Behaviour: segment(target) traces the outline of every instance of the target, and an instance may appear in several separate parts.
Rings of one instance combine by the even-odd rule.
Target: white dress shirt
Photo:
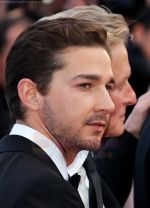
[[[89,197],[88,193],[89,189],[89,181],[87,177],[86,172],[83,166],[83,164],[87,157],[88,153],[89,152],[84,150],[79,152],[76,156],[76,157],[72,164],[71,164],[67,167],[65,160],[63,155],[54,142],[39,132],[32,128],[22,124],[15,124],[12,129],[10,133],[10,135],[18,135],[23,137],[33,142],[43,149],[42,150],[51,158],[51,159],[54,163],[65,180],[68,180],[68,175],[71,176],[77,173],[81,176],[81,178],[78,189],[79,194],[82,200],[85,207],[85,208],[89,208]]]
[[[78,187],[78,191],[85,207],[85,208],[89,208],[89,182],[88,178],[86,174],[86,172],[83,166],[83,164],[85,161],[88,155],[88,152],[90,151],[83,150],[79,152],[76,157],[74,161],[67,167],[68,171],[68,175],[71,177],[72,176],[76,173],[81,176],[80,182]]]

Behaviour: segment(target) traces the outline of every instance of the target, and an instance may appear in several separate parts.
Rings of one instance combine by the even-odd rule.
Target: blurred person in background
[[[64,10],[72,8],[76,6],[82,5],[86,5],[97,4],[97,0],[46,0],[28,1],[17,1],[9,0],[5,2],[4,2],[1,7],[2,11],[3,11],[7,12],[7,16],[12,17],[26,16],[31,16],[32,19],[37,20],[41,18],[42,17],[55,14]]]
[[[96,4],[95,5],[98,3],[97,0],[65,0],[64,3],[63,9],[66,10],[70,9],[77,6],[89,5],[94,4],[92,5]]]
[[[129,57],[129,61],[131,66],[132,72],[132,74],[130,78],[130,82],[134,89],[136,93],[137,97],[138,97],[143,94],[147,91],[150,83],[150,8],[146,8],[140,12],[138,15],[136,19],[131,23],[130,22],[131,40],[127,46]]]
[[[1,1],[0,4],[0,19],[4,18],[6,14],[5,4],[4,1]]]
[[[0,125],[0,138],[9,132],[10,128],[10,121],[8,109],[5,97],[4,86],[5,88],[5,82],[4,78],[6,62],[6,58],[8,54],[10,49],[18,35],[32,22],[30,20],[24,17],[25,18],[21,17],[19,18],[15,18],[13,19],[9,18],[1,19],[0,22],[0,118],[1,116]]]
[[[7,0],[5,4],[6,10],[9,16],[13,17],[17,17],[22,15],[25,16],[25,15],[30,16],[35,20],[37,20],[46,15],[49,15],[54,14],[63,10],[63,5],[64,7],[65,0],[46,0],[28,1],[13,1],[9,0],[8,2]]]
[[[99,6],[103,5],[110,9],[111,11],[115,13],[122,14],[125,18],[127,22],[129,21],[138,14],[141,9],[145,4],[146,3],[142,0],[112,0],[114,1],[110,0],[98,0],[98,4]]]
[[[36,13],[37,13],[37,15],[41,17],[54,14],[63,10],[63,7],[65,0],[41,0],[37,2],[32,2],[32,1],[28,3],[28,7],[27,7],[29,12]]]

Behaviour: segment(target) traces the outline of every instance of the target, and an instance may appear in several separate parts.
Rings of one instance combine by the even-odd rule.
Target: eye
[[[107,84],[106,87],[107,90],[110,91],[112,90],[114,85],[112,84]]]
[[[81,88],[85,89],[89,89],[93,86],[92,85],[91,83],[80,83],[78,86]]]

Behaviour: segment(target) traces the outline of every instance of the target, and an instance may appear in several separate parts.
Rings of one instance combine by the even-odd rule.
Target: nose
[[[101,93],[98,94],[96,100],[95,111],[104,111],[105,113],[109,113],[109,114],[113,112],[114,112],[115,108],[115,106],[107,90],[105,88],[103,92],[104,93],[99,94]]]
[[[135,104],[137,100],[136,95],[133,89],[129,83],[128,86],[128,90],[127,88],[128,92],[126,96],[126,105],[134,105]]]

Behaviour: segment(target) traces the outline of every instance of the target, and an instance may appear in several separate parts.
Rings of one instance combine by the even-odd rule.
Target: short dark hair
[[[88,20],[84,20],[71,18],[59,18],[61,19],[49,20],[45,20],[34,23],[25,30],[16,40],[8,56],[6,63],[6,96],[11,116],[13,120],[20,119],[24,118],[25,109],[21,105],[21,104],[17,90],[17,86],[20,80],[24,78],[28,78],[35,82],[39,91],[42,95],[46,94],[50,82],[52,78],[53,72],[62,68],[63,66],[57,55],[62,52],[67,48],[73,46],[102,46],[109,53],[107,42],[107,37],[105,29],[100,28],[99,24],[94,24]]]

